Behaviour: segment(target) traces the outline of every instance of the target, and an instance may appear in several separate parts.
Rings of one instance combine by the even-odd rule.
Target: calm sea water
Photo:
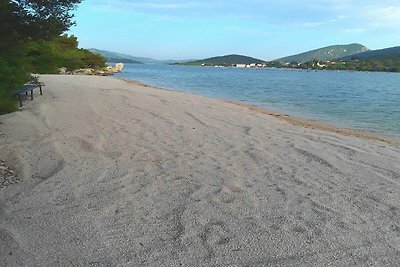
[[[335,124],[341,126],[368,131],[391,136],[400,137],[400,73],[351,72],[313,71],[270,69],[247,69],[177,66],[163,65],[146,65],[126,64],[124,71],[115,76],[139,81],[150,85],[222,99],[226,99],[253,104],[273,110],[286,113],[291,115]]]

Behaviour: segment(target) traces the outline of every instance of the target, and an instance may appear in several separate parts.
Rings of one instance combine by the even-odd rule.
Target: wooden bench
[[[22,96],[24,95],[28,96],[28,92],[30,92],[31,98],[32,101],[33,99],[33,91],[37,88],[39,88],[40,92],[40,95],[43,95],[42,88],[42,86],[45,86],[45,84],[41,82],[37,83],[33,83],[27,84],[20,88],[15,91],[14,94],[15,95],[19,97],[19,103],[21,108],[22,106]]]

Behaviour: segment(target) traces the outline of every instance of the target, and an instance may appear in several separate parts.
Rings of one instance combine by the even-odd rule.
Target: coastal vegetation
[[[94,54],[87,50],[78,48],[78,42],[76,37],[72,36],[62,35],[74,25],[72,10],[82,1],[80,0],[66,0],[50,1],[28,0],[0,1],[0,35],[2,39],[0,43],[0,114],[10,112],[16,110],[16,100],[12,95],[14,90],[30,80],[30,73],[56,73],[60,67],[65,67],[68,69],[87,67],[101,67],[105,65],[105,61],[101,56]]]
[[[351,60],[374,60],[378,59],[384,60],[382,59],[400,60],[400,46],[395,46],[397,47],[392,47],[383,49],[375,50],[371,50],[364,52],[345,57],[344,57],[340,59],[346,61]]]
[[[83,68],[96,68],[105,67],[105,59],[98,54],[94,54],[87,50],[78,48],[78,39],[74,36],[62,35],[48,41],[41,40],[28,43],[26,49],[27,64],[26,67],[29,72],[34,73],[59,73],[59,68],[64,67],[68,70],[73,70]]]
[[[392,60],[369,60],[367,61],[352,61],[332,62],[312,61],[301,63],[293,62],[286,65],[279,62],[269,62],[268,65],[269,67],[282,68],[305,69],[320,70],[328,70],[367,71],[390,72],[400,72],[400,62],[395,62]]]

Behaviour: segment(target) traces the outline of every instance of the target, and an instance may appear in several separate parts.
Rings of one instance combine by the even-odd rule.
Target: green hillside
[[[376,50],[372,50],[356,54],[353,55],[340,58],[340,60],[346,61],[353,60],[381,60],[388,59],[396,61],[400,61],[400,46],[396,46],[398,47],[394,47]]]
[[[217,66],[215,65],[224,66],[230,66],[240,64],[250,64],[254,63],[259,64],[267,63],[263,60],[254,58],[246,56],[232,54],[234,55],[229,55],[213,57],[201,60],[191,61],[183,63],[178,63],[181,65],[189,65],[198,66],[202,65],[209,66]]]
[[[283,68],[309,69],[326,70],[339,70],[362,71],[387,72],[400,72],[400,46],[377,50],[372,50],[348,56],[335,59],[328,62],[320,60],[313,60],[297,63],[295,62],[287,63],[280,61],[269,62],[268,66],[272,67]]]
[[[365,52],[345,57],[340,58],[341,64],[340,68],[357,70],[368,71],[377,71],[396,72],[400,72],[400,46],[396,46],[398,47],[394,47],[377,50],[372,50]],[[336,63],[334,66],[328,66],[329,69],[338,67]]]
[[[324,61],[329,61],[335,59],[353,55],[370,50],[368,48],[360,44],[356,44],[342,45],[334,45],[313,50],[299,54],[286,57],[275,60],[275,61],[286,62],[306,62],[315,60]]]

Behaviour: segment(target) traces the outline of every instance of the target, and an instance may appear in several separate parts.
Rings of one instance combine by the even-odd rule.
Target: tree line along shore
[[[67,0],[40,2],[33,0],[24,1],[20,0],[17,1],[2,1],[0,4],[0,35],[2,39],[0,43],[0,114],[8,113],[16,110],[16,99],[13,95],[13,92],[24,84],[33,80],[31,73],[59,73],[61,68],[70,71],[84,68],[101,69],[106,67],[106,61],[102,56],[93,53],[88,50],[78,48],[78,39],[74,36],[69,36],[65,34],[74,24],[72,12],[82,0]]]

